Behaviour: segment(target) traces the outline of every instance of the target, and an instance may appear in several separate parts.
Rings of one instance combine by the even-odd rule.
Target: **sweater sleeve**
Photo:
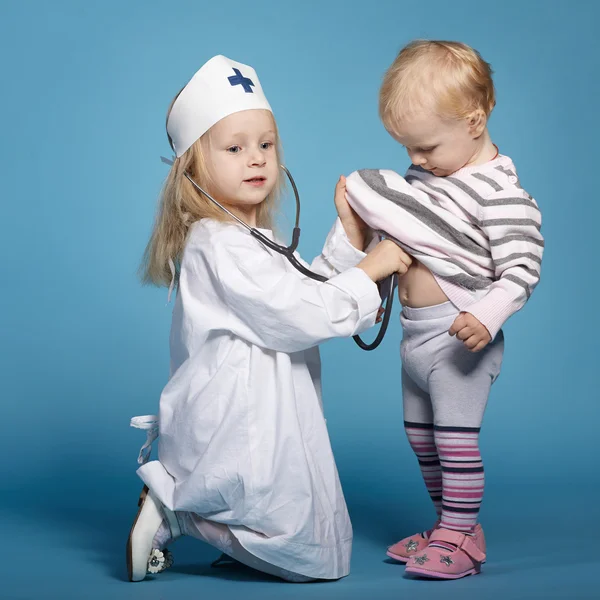
[[[508,318],[522,308],[539,282],[544,245],[544,239],[541,233],[542,216],[536,202],[524,189],[516,188],[497,191],[488,196],[480,209],[479,219],[481,228],[488,237],[495,275],[495,279],[487,293],[482,299],[468,307],[467,311],[475,316],[488,329],[493,339]]]

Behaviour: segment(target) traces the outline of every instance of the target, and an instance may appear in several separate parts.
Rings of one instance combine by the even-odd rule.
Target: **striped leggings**
[[[403,335],[401,351],[403,365],[402,374],[402,386],[405,427],[409,442],[417,457],[424,480],[441,522],[441,527],[466,532],[472,531],[477,521],[484,490],[484,470],[479,448],[479,433],[491,386],[500,372],[504,344],[502,331],[482,352],[474,353],[468,351],[462,342],[447,333],[459,312],[448,302],[437,306],[417,309],[404,307],[401,316]]]

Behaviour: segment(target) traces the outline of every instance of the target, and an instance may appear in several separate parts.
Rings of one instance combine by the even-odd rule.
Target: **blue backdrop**
[[[338,583],[293,587],[245,571],[215,572],[206,567],[214,551],[186,539],[178,544],[175,570],[137,586],[124,582],[124,546],[140,486],[135,460],[144,435],[127,427],[130,416],[154,412],[167,375],[170,314],[165,291],[141,287],[135,273],[153,221],[157,196],[167,171],[158,156],[169,152],[164,130],[165,112],[172,97],[207,58],[219,53],[254,66],[273,106],[283,138],[286,162],[295,175],[303,200],[303,256],[317,254],[334,217],[333,189],[339,174],[366,167],[404,170],[409,163],[403,150],[386,134],[377,117],[377,96],[381,76],[401,46],[416,37],[461,40],[476,47],[494,68],[498,102],[489,125],[494,142],[516,163],[523,184],[543,210],[546,247],[542,281],[526,309],[509,321],[503,374],[494,387],[481,438],[488,483],[482,518],[488,536],[489,558],[482,576],[442,585],[450,598],[470,590],[486,598],[592,598],[592,563],[597,562],[598,421],[598,318],[595,275],[600,211],[593,179],[598,169],[598,118],[600,53],[596,36],[600,10],[594,1],[412,2],[397,0],[350,1],[98,2],[13,0],[0,4],[2,227],[1,363],[2,373],[2,508],[7,576],[2,575],[2,598],[171,598],[242,594],[246,597],[397,598],[402,594],[441,593],[435,583],[404,579],[401,568],[385,562],[385,545],[430,524],[434,515],[402,429],[397,316],[382,347],[366,354],[345,339],[323,346],[325,406],[333,444],[356,535],[352,576]]]

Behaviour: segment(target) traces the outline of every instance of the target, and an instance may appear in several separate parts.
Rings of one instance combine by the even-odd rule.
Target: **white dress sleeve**
[[[330,278],[357,265],[360,261],[366,257],[366,252],[360,251],[352,245],[339,218],[338,217],[328,235],[321,254],[315,258],[310,266],[311,270],[324,276]],[[372,244],[366,247],[367,251],[371,249]],[[299,256],[296,257],[301,260]]]
[[[236,335],[249,342],[268,349],[285,352],[301,351],[336,337],[349,337],[359,333],[374,325],[380,302],[377,286],[361,269],[351,268],[323,283],[307,278],[286,264],[285,259],[268,250],[245,231],[230,227],[213,237],[210,247],[211,256],[205,257],[214,273],[218,293],[229,310],[228,328]],[[339,252],[328,255],[338,266],[342,266],[343,259],[338,262]],[[192,246],[190,260],[196,250]]]

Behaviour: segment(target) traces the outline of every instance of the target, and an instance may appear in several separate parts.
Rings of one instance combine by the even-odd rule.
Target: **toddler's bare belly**
[[[430,270],[418,261],[413,258],[413,262],[405,275],[398,278],[398,295],[400,303],[404,306],[415,308],[420,308],[432,306],[446,302],[448,299],[446,295],[440,287]]]

